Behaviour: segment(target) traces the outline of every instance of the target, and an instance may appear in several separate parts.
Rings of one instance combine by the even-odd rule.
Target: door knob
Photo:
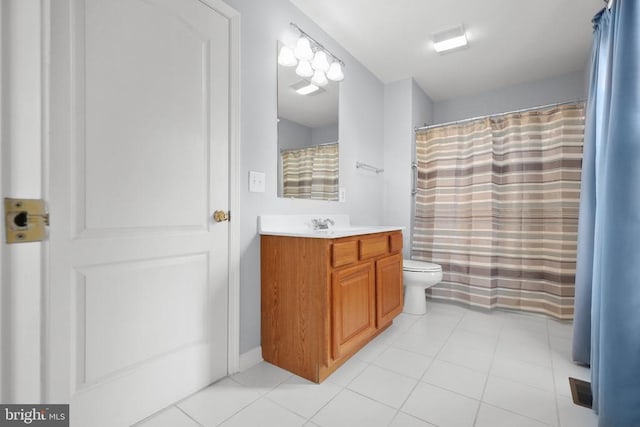
[[[221,210],[216,210],[213,215],[213,218],[215,222],[220,222],[229,221],[230,219],[230,212],[226,212]]]

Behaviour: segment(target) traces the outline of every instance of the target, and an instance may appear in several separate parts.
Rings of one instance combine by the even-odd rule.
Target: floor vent
[[[570,377],[569,376],[569,381],[572,397],[574,404],[589,408],[592,408],[592,398],[591,383]]]

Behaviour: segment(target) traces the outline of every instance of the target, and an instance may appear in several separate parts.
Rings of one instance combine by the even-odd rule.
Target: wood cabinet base
[[[261,235],[261,327],[262,349],[264,360],[314,382],[322,381],[392,323],[393,318],[402,311],[402,257],[400,253],[402,238],[401,232],[389,232],[335,239],[320,239]]]

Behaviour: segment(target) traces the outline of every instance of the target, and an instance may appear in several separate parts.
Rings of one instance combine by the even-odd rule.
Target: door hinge
[[[17,243],[43,241],[47,236],[46,228],[50,223],[49,215],[46,211],[45,206],[45,202],[41,199],[20,199],[4,198],[6,243]]]

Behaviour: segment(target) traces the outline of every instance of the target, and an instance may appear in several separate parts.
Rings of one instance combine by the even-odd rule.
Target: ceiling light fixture
[[[302,95],[306,95],[310,94],[319,90],[319,87],[312,84],[308,84],[307,86],[304,86],[296,90],[297,93]]]
[[[290,23],[300,34],[294,46],[283,45],[278,56],[278,63],[283,66],[288,67],[296,66],[295,74],[307,78],[312,77],[312,82],[317,86],[323,86],[328,84],[328,80],[339,82],[344,79],[342,68],[346,64],[341,60],[301,29],[295,23]]]
[[[305,79],[303,79],[289,86],[296,92],[301,95],[320,94],[318,93],[324,92],[324,90]]]
[[[460,26],[433,34],[434,47],[437,53],[444,53],[463,48],[468,46],[468,40],[464,28],[461,24]]]

